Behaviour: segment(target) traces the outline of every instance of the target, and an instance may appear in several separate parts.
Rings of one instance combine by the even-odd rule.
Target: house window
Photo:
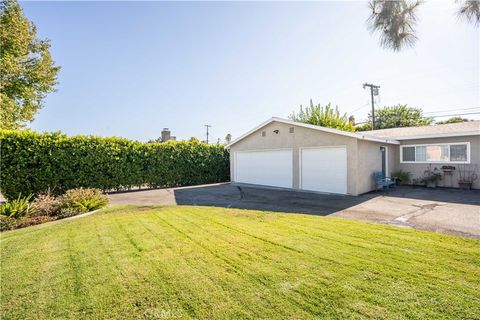
[[[289,129],[289,133],[294,133],[294,127],[290,127]]]
[[[469,163],[470,155],[470,146],[468,142],[463,142],[465,143],[439,144],[413,145],[401,146],[401,150],[400,159],[402,163]]]
[[[262,131],[262,137],[265,137],[266,135],[266,131]]]
[[[460,144],[456,145],[451,145],[450,148],[450,160],[453,161],[466,161],[468,160],[467,151],[467,145],[465,144]]]
[[[412,147],[402,147],[403,151],[403,153],[402,158],[403,162],[410,162],[415,161],[415,148],[414,146]]]

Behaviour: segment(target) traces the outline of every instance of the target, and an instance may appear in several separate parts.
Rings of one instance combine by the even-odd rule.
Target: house
[[[354,133],[297,122],[274,117],[238,138],[227,146],[230,150],[231,178],[232,182],[332,193],[357,195],[374,190],[373,172],[382,170],[388,177],[393,171],[402,170],[411,172],[413,178],[420,178],[430,165],[439,169],[443,166],[459,167],[441,181],[444,186],[458,187],[458,179],[460,167],[475,170],[480,177],[480,121],[418,127],[388,129]],[[480,181],[477,179],[472,188],[480,188]]]

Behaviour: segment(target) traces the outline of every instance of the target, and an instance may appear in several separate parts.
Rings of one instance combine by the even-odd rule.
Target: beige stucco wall
[[[387,176],[390,176],[391,172],[395,170],[395,157],[398,147],[397,145],[362,140],[358,140],[358,164],[357,193],[360,194],[365,193],[375,189],[373,178],[373,172],[378,171],[382,171],[382,156],[380,148],[382,146],[387,147]]]
[[[434,138],[432,139],[406,140],[401,141],[401,145],[430,144],[441,143],[470,142],[470,164],[478,166],[476,172],[479,177],[473,184],[473,188],[480,189],[480,136],[468,136],[466,137]],[[422,164],[400,163],[400,154],[398,150],[395,160],[395,166],[399,169],[410,172],[412,175],[412,179],[422,177],[424,172],[427,168],[429,164]],[[444,178],[439,182],[439,186],[454,187],[458,187],[458,178],[459,174],[458,171],[460,164],[451,164],[447,163],[438,163],[432,164],[432,169],[436,167],[439,169],[444,165],[453,165],[456,169],[452,176],[452,180],[450,177]]]
[[[283,149],[288,148],[293,149],[293,183],[292,188],[299,189],[299,182],[300,178],[299,167],[299,158],[300,149],[304,147],[335,146],[346,146],[347,152],[347,194],[356,195],[373,190],[372,175],[373,171],[377,171],[381,170],[381,156],[379,147],[383,144],[374,142],[361,141],[352,137],[348,137],[307,128],[295,126],[294,133],[289,133],[289,129],[292,125],[279,122],[272,122],[231,146],[230,150],[231,172],[232,182],[234,179],[234,153],[238,151]],[[262,131],[266,131],[266,136],[262,138]],[[274,130],[279,130],[278,134],[273,133]],[[362,147],[361,153],[357,148]],[[393,158],[391,166],[393,167]],[[363,156],[358,157],[359,154]]]
[[[289,133],[289,129],[292,125],[279,122],[272,122],[231,146],[230,151],[231,172],[232,182],[234,179],[234,153],[238,151],[259,150],[268,150],[289,148],[293,149],[293,183],[292,188],[299,189],[299,182],[300,178],[299,167],[299,156],[300,148],[304,147],[327,146],[346,146],[347,150],[347,194],[356,195],[357,158],[356,153],[357,144],[355,138],[348,137],[297,126],[294,127],[294,133]],[[262,138],[262,131],[266,131],[266,136]],[[279,130],[278,134],[273,133],[274,130]]]

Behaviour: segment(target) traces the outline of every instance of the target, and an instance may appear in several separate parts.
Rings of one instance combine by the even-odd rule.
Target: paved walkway
[[[452,234],[480,239],[480,190],[465,191],[450,189],[431,189],[419,187],[400,187],[386,193],[371,193],[357,197],[292,191],[277,189],[256,187],[245,185],[221,184],[192,187],[149,190],[110,194],[111,204],[156,205],[194,205],[215,206],[309,214],[322,215],[393,225],[401,227],[409,227],[432,231]]]

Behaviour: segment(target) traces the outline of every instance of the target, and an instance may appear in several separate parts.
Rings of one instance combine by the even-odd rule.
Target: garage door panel
[[[254,151],[236,152],[235,163],[235,182],[273,186],[290,188],[292,187],[293,169],[293,153],[291,149],[286,150],[276,150]]]
[[[301,154],[301,188],[305,190],[344,194],[347,194],[347,170],[346,147],[321,147],[323,148],[302,149]]]

